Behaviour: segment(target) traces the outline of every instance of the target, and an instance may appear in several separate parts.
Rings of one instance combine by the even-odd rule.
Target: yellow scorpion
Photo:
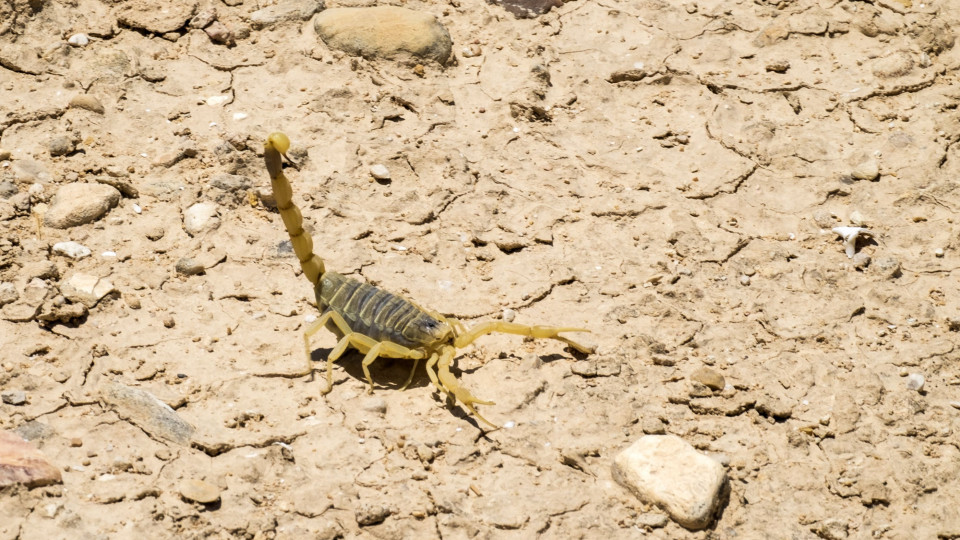
[[[317,305],[323,314],[304,331],[307,370],[295,376],[306,376],[313,372],[310,343],[311,337],[325,326],[337,336],[339,342],[328,355],[326,368],[327,387],[321,393],[325,395],[332,390],[332,365],[350,346],[365,355],[361,367],[373,393],[373,381],[368,368],[378,357],[414,360],[413,368],[401,389],[405,389],[410,383],[420,360],[426,359],[426,371],[432,383],[455,403],[458,399],[475,416],[492,427],[497,427],[479,414],[474,405],[493,405],[493,402],[479,400],[460,384],[450,371],[457,349],[466,347],[482,335],[497,332],[558,340],[583,353],[592,353],[593,349],[558,335],[562,332],[590,332],[586,329],[523,325],[498,321],[483,322],[468,330],[457,320],[423,308],[405,298],[325,269],[322,259],[313,252],[313,241],[303,228],[301,210],[292,202],[292,186],[283,173],[282,157],[292,164],[286,154],[291,142],[285,134],[277,132],[270,134],[264,145],[264,156],[278,210],[304,274],[314,286]]]

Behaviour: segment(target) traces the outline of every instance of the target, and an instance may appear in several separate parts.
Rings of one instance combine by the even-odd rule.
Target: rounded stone
[[[44,221],[47,226],[58,229],[65,229],[93,222],[104,215],[119,202],[121,195],[116,188],[104,184],[80,183],[64,185],[57,192],[53,199],[51,207],[44,216]]]
[[[209,483],[200,480],[192,479],[187,479],[180,483],[180,494],[186,500],[203,504],[211,504],[220,500],[220,492],[219,488]]]
[[[320,13],[314,20],[315,31],[328,47],[353,55],[368,58],[395,58],[412,57],[432,60],[444,65],[450,59],[452,48],[452,41],[447,30],[433,15],[395,6],[378,6],[353,8],[331,8]]]

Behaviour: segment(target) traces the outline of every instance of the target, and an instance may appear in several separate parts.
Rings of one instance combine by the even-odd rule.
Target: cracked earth
[[[129,2],[7,0],[0,8],[0,180],[15,186],[0,204],[0,275],[21,297],[0,310],[0,389],[25,391],[25,404],[0,403],[0,427],[27,437],[62,473],[62,485],[0,490],[0,538],[339,538],[960,538],[960,350],[960,191],[959,8],[946,0],[571,1],[537,18],[519,20],[499,6],[475,0],[404,3],[435,16],[451,32],[456,60],[446,67],[348,57],[317,39],[306,0],[298,16],[265,23],[250,14],[273,3],[241,0],[212,4],[236,40],[231,46],[186,23],[150,31],[128,18]],[[422,369],[404,392],[409,363],[382,359],[372,366],[377,391],[368,396],[358,354],[349,354],[334,367],[334,391],[323,397],[323,359],[335,342],[327,332],[313,342],[314,377],[281,376],[303,370],[302,332],[318,311],[269,198],[262,139],[279,129],[292,139],[294,197],[327,267],[391,290],[468,324],[491,318],[589,328],[597,354],[576,356],[557,343],[491,334],[459,354],[455,373],[474,394],[497,404],[481,408],[485,418],[511,427],[490,432],[458,407],[445,406]],[[611,480],[613,456],[645,433],[673,433],[727,465],[730,494],[712,527],[697,533],[680,528]],[[80,181],[113,185],[123,194],[118,205],[94,223],[61,230],[45,226],[43,216],[60,186]],[[140,421],[110,396],[116,387],[148,391],[196,430],[182,440]],[[88,308],[56,300],[66,280],[76,272],[108,279],[116,290]],[[184,228],[184,211],[203,201],[216,204],[215,222],[192,236]],[[873,231],[849,260],[832,226],[862,225]],[[188,502],[181,494],[187,480],[204,480],[220,493],[215,506]],[[63,240],[83,243],[93,254],[77,261],[50,251]],[[725,377],[724,389],[714,392],[690,377],[704,366]],[[190,16],[207,6],[175,0],[165,4]],[[390,169],[391,181],[374,181],[369,170],[378,163]],[[91,36],[83,48],[65,43],[77,31]],[[33,282],[41,299],[23,312]],[[907,387],[913,373],[925,377],[921,391]],[[66,135],[68,150],[54,153],[52,141]],[[70,106],[82,94],[98,101]],[[365,3],[330,1],[327,8]]]

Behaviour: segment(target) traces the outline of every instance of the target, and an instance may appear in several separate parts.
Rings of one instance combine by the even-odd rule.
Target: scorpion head
[[[426,313],[420,313],[416,318],[406,325],[403,331],[404,337],[415,343],[426,345],[432,345],[441,343],[450,340],[454,335],[452,328],[445,320],[436,318]]]

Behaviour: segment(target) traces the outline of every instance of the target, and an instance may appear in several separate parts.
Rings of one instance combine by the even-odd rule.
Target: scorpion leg
[[[451,346],[445,346],[442,351],[439,362],[438,371],[439,380],[442,384],[443,390],[454,399],[454,403],[458,400],[474,415],[479,419],[488,425],[494,428],[499,427],[485,419],[475,408],[473,404],[482,405],[493,405],[495,402],[487,401],[481,401],[471,394],[467,389],[462,387],[459,382],[450,371],[449,368],[454,358],[456,349]]]
[[[593,353],[595,349],[580,344],[558,334],[562,332],[590,332],[586,329],[561,327],[537,326],[531,326],[500,321],[487,321],[479,324],[464,334],[457,337],[454,343],[455,347],[462,348],[468,345],[481,336],[491,333],[496,332],[556,340],[563,342],[575,349],[586,354]]]
[[[420,360],[419,358],[414,360],[414,364],[412,369],[407,379],[400,389],[402,391],[406,389],[412,381]]]
[[[352,333],[348,323],[339,313],[328,309],[313,323],[305,330],[304,335],[305,348],[307,361],[307,371],[301,375],[307,375],[313,371],[312,358],[310,343],[311,338],[319,331],[325,327],[333,326],[332,330],[339,330],[340,335],[347,335]],[[332,390],[332,364],[344,351],[349,342],[341,338],[334,350],[328,355],[327,362],[327,380],[328,384],[326,389],[321,391],[322,396],[328,393]]]

